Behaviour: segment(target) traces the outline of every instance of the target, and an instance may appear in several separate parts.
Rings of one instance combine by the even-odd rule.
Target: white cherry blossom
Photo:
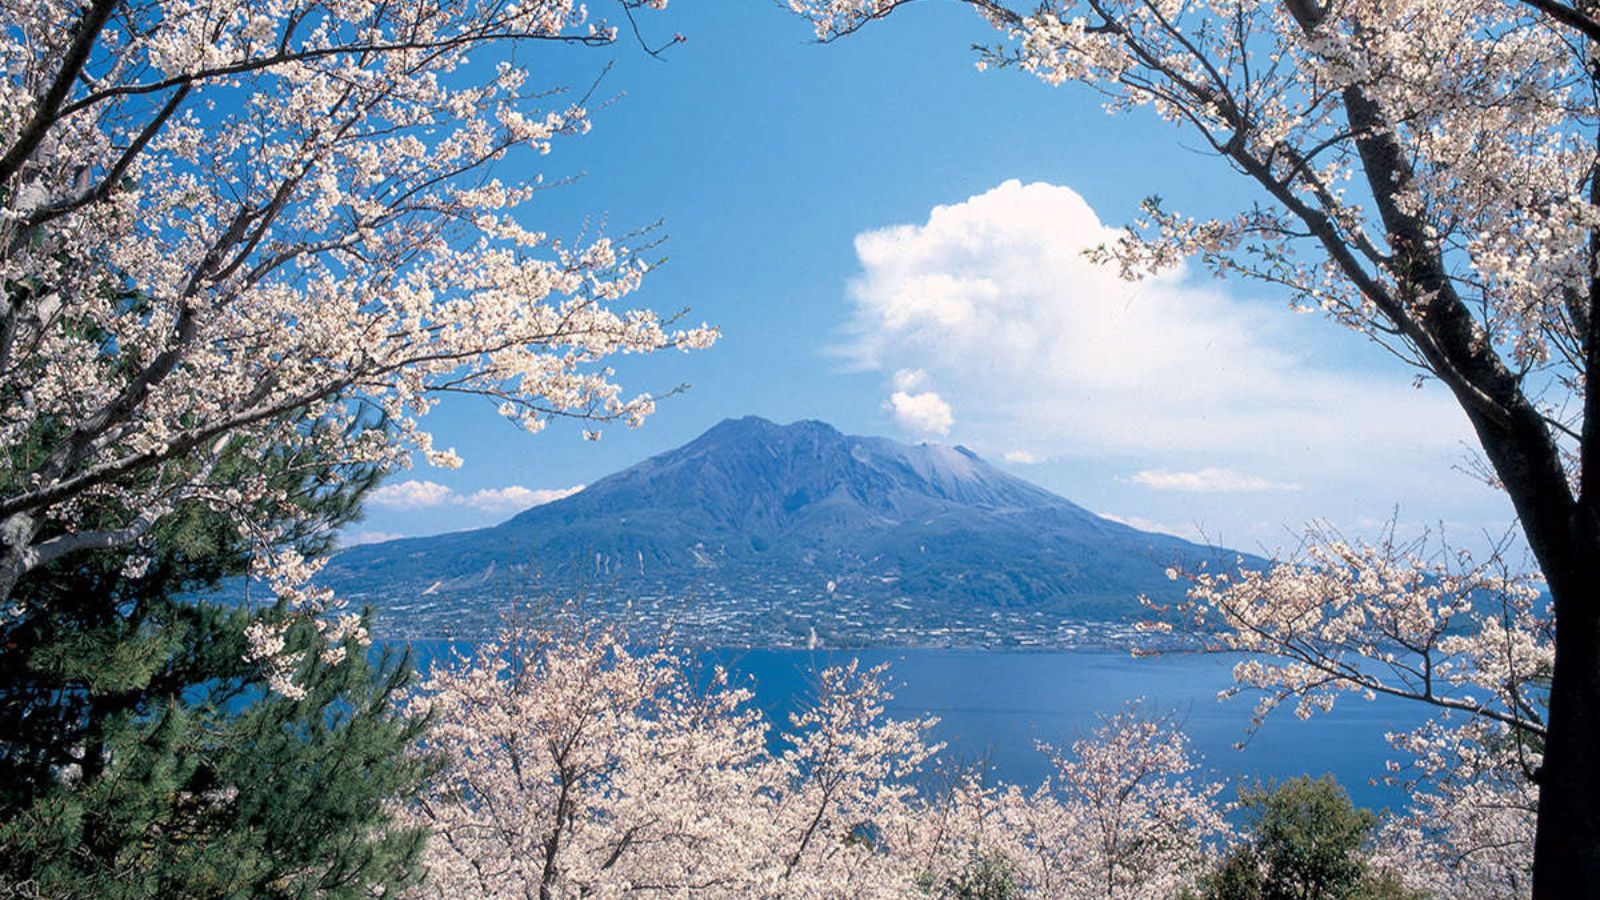
[[[652,393],[626,394],[605,361],[619,354],[707,347],[718,335],[713,327],[688,327],[629,302],[650,268],[650,236],[554,238],[531,225],[541,179],[524,174],[541,153],[590,129],[584,98],[532,83],[532,44],[607,44],[615,31],[570,0],[429,0],[401,3],[234,0],[198,5],[172,0],[33,0],[0,5],[0,444],[0,599],[23,572],[77,551],[136,543],[179,502],[203,502],[232,515],[259,550],[256,569],[279,595],[311,611],[332,599],[304,586],[317,565],[281,549],[300,512],[257,474],[267,453],[400,467],[416,452],[437,466],[461,462],[426,431],[425,416],[445,395],[484,397],[529,433],[560,415],[636,425],[656,408]],[[641,2],[624,0],[617,11],[632,16]]]

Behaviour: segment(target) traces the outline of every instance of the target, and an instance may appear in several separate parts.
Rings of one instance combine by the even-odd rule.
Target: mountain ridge
[[[825,422],[804,420],[785,425],[749,416],[720,422],[693,440],[609,475],[568,497],[527,510],[490,528],[350,548],[331,560],[321,580],[348,596],[377,605],[390,630],[415,635],[449,625],[460,631],[492,629],[495,611],[520,598],[591,592],[600,607],[647,617],[654,611],[669,616],[692,640],[784,646],[820,630],[831,643],[1060,644],[1063,623],[1092,621],[1120,628],[1145,614],[1137,595],[1176,599],[1164,569],[1229,552],[1105,519],[1043,488],[994,467],[968,448],[844,434]]]

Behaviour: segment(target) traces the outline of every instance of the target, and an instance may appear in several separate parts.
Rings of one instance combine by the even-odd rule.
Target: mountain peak
[[[1170,536],[1144,533],[1105,519],[991,465],[969,448],[845,434],[825,422],[804,420],[785,425],[751,415],[720,422],[690,442],[595,482],[578,494],[525,511],[495,528],[350,549],[325,569],[326,580],[352,596],[426,597],[403,607],[432,621],[456,622],[449,597],[494,600],[496,585],[536,576],[598,583],[613,602],[639,602],[660,610],[675,609],[726,640],[778,640],[771,630],[838,620],[829,643],[867,640],[872,630],[891,626],[903,637],[937,620],[974,640],[996,640],[1000,609],[1015,620],[1008,635],[1055,633],[1066,613],[1113,622],[1140,614],[1137,595],[1164,596],[1175,589],[1162,572],[1179,559],[1201,558],[1210,551]],[[754,625],[744,607],[763,610],[764,625]]]
[[[777,527],[797,517],[802,509],[825,501],[835,514],[868,515],[897,520],[960,506],[994,509],[1033,509],[1071,506],[1066,500],[992,467],[969,448],[927,443],[912,445],[878,437],[847,435],[825,422],[804,419],[784,426],[758,416],[723,420],[692,441],[590,486],[584,493],[592,504],[610,491],[625,491],[633,502],[668,508],[689,504],[718,517],[730,528]]]
[[[814,419],[799,420],[785,425],[757,415],[749,415],[741,417],[724,419],[703,433],[691,443],[696,443],[710,439],[729,438],[748,439],[752,438],[765,439],[777,436],[797,437],[803,435],[818,435],[830,437],[844,437],[841,433],[830,424]]]

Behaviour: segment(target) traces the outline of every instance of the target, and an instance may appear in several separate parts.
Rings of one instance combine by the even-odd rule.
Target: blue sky
[[[523,57],[542,82],[584,88],[612,60],[598,94],[617,98],[595,114],[592,134],[558,143],[549,157],[507,164],[502,177],[575,177],[574,183],[543,193],[525,217],[543,230],[572,236],[594,221],[617,233],[662,220],[668,264],[651,275],[636,301],[720,326],[725,337],[711,351],[625,360],[617,369],[630,391],[692,384],[638,430],[608,426],[599,442],[584,442],[571,422],[528,437],[480,403],[448,403],[429,418],[439,446],[455,446],[467,463],[453,472],[420,466],[393,476],[346,538],[355,541],[481,526],[686,441],[725,417],[758,414],[783,422],[816,417],[849,432],[968,445],[999,465],[1105,515],[1253,550],[1283,545],[1306,520],[1320,516],[1351,532],[1370,531],[1398,507],[1402,523],[1444,525],[1452,539],[1470,542],[1505,531],[1511,515],[1503,498],[1462,474],[1471,433],[1440,385],[1411,386],[1411,375],[1379,348],[1323,319],[1293,314],[1270,289],[1189,271],[1130,286],[1086,265],[1076,251],[1134,216],[1140,199],[1153,193],[1190,215],[1222,214],[1254,198],[1250,185],[1171,126],[1144,114],[1109,117],[1089,90],[1048,87],[1017,71],[976,72],[971,45],[995,34],[957,4],[927,0],[839,44],[815,45],[808,26],[775,3],[681,1],[640,21],[653,39],[687,36],[658,61],[627,41],[601,51],[538,47]]]

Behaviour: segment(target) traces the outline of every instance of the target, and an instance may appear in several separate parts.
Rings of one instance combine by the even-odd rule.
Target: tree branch
[[[86,65],[94,45],[120,0],[94,0],[76,25],[73,40],[62,57],[61,66],[51,85],[39,100],[32,116],[0,161],[0,185],[10,181],[20,170],[55,122],[66,96]]]

